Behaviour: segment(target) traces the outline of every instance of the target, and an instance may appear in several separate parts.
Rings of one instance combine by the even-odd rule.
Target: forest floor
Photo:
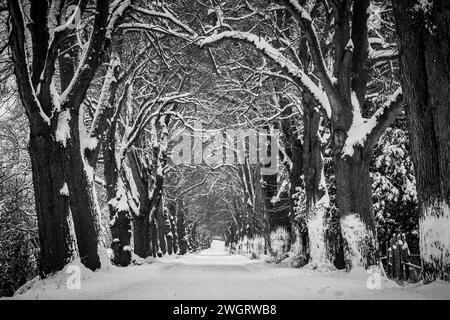
[[[322,272],[305,269],[286,268],[272,263],[265,263],[263,259],[251,260],[245,256],[229,255],[224,249],[223,242],[213,241],[212,247],[200,253],[181,256],[169,256],[158,259],[151,259],[149,263],[122,268],[111,266],[106,270],[94,272],[81,267],[81,277],[80,288],[69,290],[66,284],[69,275],[63,271],[46,280],[34,280],[27,285],[22,294],[16,294],[13,299],[169,299],[238,299],[359,299],[450,299],[450,283],[438,282],[426,286],[418,284],[402,287],[382,277],[380,289],[368,289],[367,282],[369,275],[363,271],[348,273],[344,271]]]

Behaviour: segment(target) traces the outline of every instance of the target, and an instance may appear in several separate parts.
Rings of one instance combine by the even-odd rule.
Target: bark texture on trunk
[[[112,240],[111,247],[114,253],[113,263],[122,266],[130,265],[132,252],[130,247],[131,237],[131,220],[128,203],[123,180],[120,174],[116,158],[115,125],[109,128],[107,135],[103,144],[104,172],[109,211],[110,215],[110,224]]]
[[[156,217],[155,218],[157,224],[158,232],[158,236],[159,250],[162,254],[163,255],[167,253],[167,246],[165,228],[165,223],[163,208],[163,202],[159,201],[158,207],[156,208],[155,213]]]
[[[450,125],[450,2],[441,0],[426,2],[399,0],[393,2],[400,54],[401,78],[406,104],[406,109],[416,181],[420,214],[419,222],[420,242],[420,252],[422,261],[424,281],[427,283],[439,279],[450,280],[450,274]]]
[[[150,220],[148,215],[133,215],[133,226],[134,232],[133,236],[134,244],[134,253],[143,258],[147,257],[151,255],[151,233]]]
[[[64,159],[65,149],[58,143],[56,143],[46,127],[39,132],[31,131],[28,149],[30,156],[32,166],[35,197],[36,211],[38,222],[40,245],[40,253],[39,268],[41,276],[45,276],[61,269],[77,255],[76,239],[70,209],[68,196],[60,192],[66,181],[65,176]]]
[[[94,270],[100,267],[100,259],[98,254],[99,236],[99,212],[94,192],[93,167],[86,165],[86,149],[80,136],[85,134],[82,119],[82,103],[89,87],[101,63],[110,41],[106,36],[109,19],[109,1],[97,1],[95,5],[96,14],[93,21],[89,46],[83,48],[84,68],[80,68],[76,78],[73,69],[79,53],[75,45],[62,56],[61,52],[71,46],[69,38],[75,38],[69,29],[50,35],[48,24],[49,20],[60,16],[63,6],[51,8],[48,1],[31,1],[26,13],[20,1],[8,1],[11,25],[10,44],[18,90],[30,124],[30,156],[32,160],[33,176],[36,192],[36,205],[40,231],[42,255],[40,270],[42,275],[61,269],[63,262],[73,255],[75,246],[71,245],[74,230],[81,261],[89,268]],[[66,91],[62,100],[56,90],[53,86],[57,59],[59,59],[61,92]],[[79,8],[81,12],[85,11],[87,3],[81,2]],[[50,12],[55,13],[49,18]],[[73,220],[73,228],[70,221]]]
[[[345,157],[338,155],[335,159],[336,187],[339,191],[336,196],[336,201],[339,208],[341,230],[344,242],[344,247],[345,261],[348,269],[357,266],[364,268],[374,265],[378,265],[379,261],[379,255],[375,224],[372,203],[372,195],[369,171],[369,165],[370,155],[365,153],[361,150],[355,150],[353,156]]]
[[[168,204],[168,210],[170,222],[170,232],[172,236],[172,252],[175,254],[179,254],[179,245],[178,241],[179,241],[177,230],[177,220],[176,209],[176,205],[174,202],[170,201]]]
[[[315,269],[325,270],[334,268],[330,260],[330,256],[326,241],[325,232],[328,225],[326,217],[327,211],[329,207],[329,198],[325,181],[321,144],[319,134],[319,128],[321,120],[321,115],[309,94],[304,94],[303,102],[304,106],[303,122],[304,126],[303,161],[303,167],[304,185],[306,196],[305,211],[306,209],[306,221],[308,233],[309,245],[309,260],[308,267]]]
[[[160,248],[159,239],[159,232],[157,220],[155,216],[154,215],[151,219],[150,225],[151,235],[151,243],[152,253],[153,257],[162,257],[163,254]]]
[[[179,251],[180,255],[184,255],[187,251],[186,232],[186,228],[183,208],[183,204],[181,200],[180,200],[178,201],[177,202],[177,222],[176,226],[178,238],[179,247]]]
[[[151,219],[150,214],[151,208],[149,196],[149,179],[147,171],[143,167],[141,162],[146,160],[139,157],[142,157],[134,148],[127,153],[127,158],[131,173],[131,177],[128,178],[133,180],[136,186],[137,193],[135,196],[139,203],[139,213],[133,213],[133,217],[132,219],[134,232],[133,236],[134,248],[134,253],[143,258],[145,258],[152,254],[151,242],[152,244],[151,235]]]
[[[110,211],[113,216],[111,220],[111,232],[112,242],[111,247],[114,253],[114,257],[113,261],[116,265],[125,266],[129,265],[131,261],[132,255],[132,250],[130,244],[131,232],[130,215],[128,210],[119,210],[110,206]]]
[[[334,163],[336,176],[336,197],[340,216],[348,267],[358,266],[365,267],[372,264],[378,264],[378,255],[376,243],[376,236],[373,225],[373,215],[368,165],[371,149],[383,132],[401,110],[400,95],[396,95],[388,107],[384,107],[375,119],[376,125],[368,131],[364,141],[358,141],[356,147],[352,140],[356,138],[357,133],[350,131],[363,122],[361,116],[367,85],[369,65],[368,58],[368,32],[367,21],[369,14],[370,0],[352,1],[344,1],[332,4],[335,23],[333,32],[334,56],[333,77],[330,77],[330,72],[324,62],[326,58],[322,52],[323,47],[321,41],[316,32],[313,20],[308,18],[304,13],[304,8],[291,1],[285,0],[284,3],[297,21],[305,34],[308,45],[308,51],[314,65],[315,73],[327,95],[329,104],[318,101],[324,108],[331,123],[331,129],[333,144]],[[299,3],[306,6],[308,2],[303,0]],[[300,79],[298,84],[302,85],[304,81]]]
[[[100,260],[98,252],[100,229],[100,213],[96,197],[94,183],[94,168],[88,164],[84,153],[86,149],[80,140],[80,134],[85,134],[85,129],[83,124],[83,119],[78,119],[81,115],[76,111],[72,111],[70,120],[71,134],[70,140],[66,141],[68,157],[66,164],[68,173],[70,173],[70,177],[67,177],[67,183],[70,196],[70,206],[74,224],[80,258],[83,264],[92,270],[100,268]]]

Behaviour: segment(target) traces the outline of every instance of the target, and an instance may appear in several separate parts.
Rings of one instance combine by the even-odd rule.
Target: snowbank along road
[[[266,263],[262,260],[251,260],[245,256],[231,255],[225,251],[223,241],[213,241],[211,248],[200,253],[181,256],[169,256],[158,259],[151,259],[150,263],[122,268],[111,266],[106,270],[94,272],[81,267],[80,286],[71,289],[68,280],[73,275],[65,270],[48,279],[34,281],[28,285],[29,289],[22,294],[16,294],[13,299],[199,299],[236,299],[240,300],[253,299],[424,299],[430,298],[450,299],[450,287],[447,283],[439,282],[426,286],[416,285],[401,287],[383,277],[379,289],[369,289],[368,282],[369,275],[364,270],[351,272],[339,271],[322,273],[314,270],[288,268]]]

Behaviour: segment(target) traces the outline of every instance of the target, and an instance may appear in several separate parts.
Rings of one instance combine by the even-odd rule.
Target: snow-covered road
[[[112,267],[107,271],[92,272],[82,268],[81,285],[80,289],[69,290],[66,285],[68,275],[62,272],[51,279],[36,282],[25,294],[15,296],[16,299],[199,299],[245,299],[420,299],[433,298],[450,299],[450,285],[443,283],[436,283],[430,286],[419,286],[402,288],[384,278],[381,283],[381,289],[368,289],[367,284],[368,275],[364,271],[349,273],[341,271],[322,273],[305,269],[284,268],[277,265],[264,263],[260,260],[251,260],[244,256],[230,255],[224,251],[223,242],[214,241],[211,248],[198,254],[156,259],[153,263],[123,268]]]

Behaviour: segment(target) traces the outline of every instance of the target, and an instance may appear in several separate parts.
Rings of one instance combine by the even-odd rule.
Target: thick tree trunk
[[[165,229],[165,223],[163,208],[163,203],[161,200],[156,210],[155,211],[157,225],[158,231],[159,249],[162,253],[162,255],[166,254],[167,252],[166,234]]]
[[[171,231],[172,230],[170,216],[169,212],[165,204],[165,201],[162,201],[164,222],[164,231],[166,242],[166,246],[167,254],[171,255],[173,252],[173,235]]]
[[[77,251],[76,240],[72,218],[69,205],[69,194],[61,191],[66,183],[64,163],[65,159],[65,150],[59,143],[55,142],[53,138],[48,131],[48,126],[39,132],[35,132],[32,127],[28,148],[32,165],[33,179],[40,244],[40,251],[39,270],[41,276],[45,276],[61,269],[77,255]]]
[[[369,169],[370,154],[366,154],[361,150],[356,148],[353,155],[344,157],[340,154],[334,157],[335,165],[336,189],[337,189],[336,200],[339,209],[341,230],[344,242],[344,251],[347,270],[356,267],[366,268],[373,265],[379,266],[379,255],[375,224],[372,205],[372,196]]]
[[[357,125],[363,122],[361,118],[361,110],[364,106],[364,99],[367,88],[368,72],[368,57],[369,49],[367,20],[369,16],[370,0],[364,0],[351,2],[347,1],[340,2],[333,7],[335,22],[333,39],[334,49],[334,61],[333,76],[336,81],[328,76],[328,72],[321,49],[322,40],[318,39],[312,21],[303,14],[302,10],[291,1],[283,1],[306,33],[306,39],[308,43],[308,50],[300,50],[309,53],[314,63],[315,74],[320,80],[327,95],[330,106],[330,116],[333,139],[333,149],[336,180],[336,198],[339,210],[348,267],[378,265],[379,261],[371,197],[371,186],[368,165],[370,158],[370,150],[387,125],[393,120],[400,109],[399,101],[395,100],[376,121],[376,126],[370,129],[368,134],[363,141],[358,141],[362,145],[361,150],[354,150],[352,155],[346,154],[348,150],[343,150],[344,146],[354,149],[353,146],[345,145],[348,134],[355,134],[350,132],[352,125]],[[308,61],[309,56],[302,59]],[[307,1],[299,2],[306,5]]]
[[[306,239],[308,235],[307,232],[301,232],[302,225],[306,222],[302,214],[304,213],[299,211],[299,207],[304,199],[300,199],[301,190],[304,189],[304,185],[302,177],[303,165],[303,145],[296,132],[298,129],[295,123],[296,119],[292,118],[293,111],[291,107],[286,107],[289,102],[286,98],[282,97],[279,100],[280,108],[285,108],[283,115],[286,119],[280,121],[283,134],[284,143],[286,152],[291,162],[286,164],[289,174],[289,178],[290,188],[288,196],[290,204],[290,208],[291,238],[291,245],[290,254],[298,257],[302,256],[306,258],[308,241]]]
[[[54,42],[50,41],[48,26],[49,16],[49,4],[45,1],[41,3],[32,1],[28,12],[32,22],[28,24],[25,14],[18,1],[9,1],[8,6],[10,14],[11,28],[10,43],[19,93],[29,119],[31,129],[30,154],[33,164],[34,181],[37,192],[36,202],[39,222],[45,229],[40,233],[43,244],[42,273],[61,268],[62,261],[72,254],[70,244],[72,236],[63,233],[70,232],[70,212],[72,217],[80,258],[86,267],[94,270],[100,267],[100,260],[98,252],[100,224],[99,219],[99,211],[94,192],[93,168],[87,165],[83,143],[80,137],[80,132],[85,134],[78,121],[81,103],[110,42],[105,36],[108,19],[109,2],[97,1],[96,10],[97,14],[93,26],[91,44],[82,55],[86,58],[85,68],[79,73],[79,77],[61,103],[53,104],[59,99],[51,87],[58,50],[67,48],[68,43],[55,35]],[[69,84],[69,75],[73,76],[73,65],[63,58],[59,59],[61,74],[59,83],[63,92]],[[64,57],[75,55],[75,49],[65,51]],[[31,42],[24,29],[26,23],[31,35]],[[59,119],[60,114],[70,112],[70,117]],[[51,129],[43,129],[47,120]],[[28,53],[32,58],[31,65],[27,59]],[[67,197],[62,201],[58,200],[59,196]],[[54,268],[48,263],[54,259]],[[29,48],[25,49],[25,44],[32,44]],[[48,254],[54,254],[55,258],[50,258]],[[58,16],[60,7],[54,13]],[[51,230],[54,234],[48,235]]]
[[[85,130],[84,126],[80,127],[79,114],[75,112],[71,112],[70,126],[72,130],[70,140],[67,141],[67,151],[68,157],[66,161],[66,168],[68,175],[66,180],[70,197],[70,206],[74,224],[80,258],[83,264],[92,270],[100,268],[100,260],[98,252],[100,229],[100,213],[96,198],[94,187],[94,168],[89,165],[85,159],[85,155],[81,153],[84,148],[80,140],[80,130]]]
[[[132,220],[134,233],[133,232],[134,253],[143,258],[145,258],[152,254],[151,223],[151,219],[150,214],[151,208],[149,196],[148,177],[147,172],[141,169],[141,161],[140,156],[134,148],[127,153],[128,161],[132,177],[136,186],[137,195],[139,203],[139,213],[137,216],[134,212]]]
[[[78,248],[79,256],[83,264],[92,270],[100,268],[100,259],[98,255],[99,233],[100,227],[92,176],[93,172],[86,166],[81,152],[78,128],[78,117],[74,113],[71,117],[71,127],[70,138],[65,141],[66,146],[55,140],[55,133],[51,134],[49,129],[42,129],[35,133],[36,127],[32,125],[29,148],[33,169],[33,177],[36,194],[36,205],[41,237],[42,246],[41,273],[45,274],[62,269],[63,261],[68,262]],[[72,244],[76,234],[76,247]],[[54,123],[50,128],[56,128],[58,124]]]
[[[449,1],[438,0],[423,4],[416,1],[399,0],[393,2],[400,53],[401,79],[405,99],[412,155],[414,165],[420,213],[419,223],[420,241],[420,253],[422,261],[424,282],[428,283],[437,279],[450,280],[450,140],[450,8]]]
[[[138,215],[140,216],[134,215],[133,218],[133,226],[134,232],[133,236],[134,244],[134,253],[143,258],[145,258],[151,255],[151,231],[150,220],[149,216],[145,214]]]
[[[333,269],[333,266],[329,259],[330,255],[326,243],[325,233],[327,226],[326,213],[329,206],[329,198],[326,186],[323,168],[323,162],[321,146],[319,134],[320,114],[309,95],[305,94],[303,99],[304,105],[304,113],[303,117],[304,129],[303,160],[303,172],[306,197],[305,209],[309,243],[309,262],[308,266],[315,269]]]
[[[290,188],[290,194],[289,199],[290,203],[291,221],[291,230],[293,230],[291,237],[291,252],[297,255],[306,256],[306,250],[307,242],[304,241],[307,236],[306,232],[301,233],[301,226],[304,221],[296,212],[299,199],[294,197],[294,195],[299,194],[304,185],[301,177],[303,168],[303,147],[300,141],[295,134],[291,134],[290,138],[291,146],[291,151],[290,158],[292,163],[292,167],[289,172]]]
[[[277,196],[277,188],[278,190],[277,179],[278,175],[277,171],[273,172],[276,167],[273,162],[278,155],[272,154],[272,144],[276,142],[274,137],[268,134],[267,139],[267,147],[265,151],[260,145],[260,153],[267,155],[271,162],[261,167],[262,190],[264,206],[264,214],[267,225],[265,229],[266,246],[267,246],[272,254],[280,254],[285,252],[290,249],[290,240],[286,243],[281,243],[278,241],[271,241],[270,238],[278,237],[277,233],[283,229],[288,230],[290,236],[290,229],[291,225],[287,210],[280,209],[280,202],[273,203],[273,198]],[[278,249],[274,247],[278,245]]]
[[[157,256],[162,256],[163,252],[161,250],[161,237],[165,237],[163,225],[161,227],[158,223],[158,215],[159,205],[153,204],[149,198],[148,188],[138,188],[140,206],[139,211],[139,216],[133,215],[133,226],[134,232],[133,236],[134,242],[134,250],[136,254],[143,258],[144,258],[150,255]],[[154,197],[153,201],[161,202],[159,197]],[[133,165],[130,165],[133,175],[135,174]],[[146,187],[149,184],[145,183]]]
[[[110,218],[111,233],[112,241],[111,247],[114,253],[113,261],[116,265],[125,266],[129,265],[131,261],[131,248],[130,246],[131,232],[130,215],[127,208],[124,207],[117,203],[112,203],[114,204],[109,204]],[[123,203],[124,200],[119,200],[119,203]],[[114,191],[114,196],[118,195]]]
[[[113,261],[116,265],[125,266],[129,265],[131,261],[132,252],[130,244],[131,232],[130,215],[128,210],[122,210],[117,208],[110,205],[109,208],[112,215],[111,220],[111,232],[112,242],[111,247],[114,253],[114,257]]]
[[[185,232],[186,228],[185,224],[183,208],[181,208],[181,205],[179,201],[177,204],[177,222],[176,227],[178,236],[179,252],[180,255],[184,255],[187,251],[186,234]]]
[[[262,189],[263,193],[264,207],[267,214],[268,221],[269,227],[269,232],[275,231],[277,227],[281,225],[279,219],[277,215],[276,205],[272,203],[272,199],[277,195],[277,173],[271,173],[268,171],[261,175],[261,180],[263,181],[263,185]],[[267,137],[267,147],[266,151],[261,145],[260,148],[263,148],[259,151],[270,159],[276,156],[271,154],[271,144],[275,143],[274,138],[269,135]],[[264,165],[265,168],[270,168],[272,164],[268,163],[269,164]]]
[[[115,128],[111,126],[103,145],[104,171],[108,203],[110,215],[110,221],[112,241],[111,247],[114,253],[114,257],[113,262],[118,265],[125,266],[131,262],[131,250],[130,246],[131,236],[131,219],[123,183],[117,165],[115,146]]]
[[[170,202],[168,206],[169,217],[170,221],[170,232],[172,236],[172,252],[175,254],[179,254],[179,240],[177,230],[177,224],[176,207],[175,203],[171,202]]]
[[[152,253],[153,257],[162,257],[163,254],[160,248],[159,239],[159,233],[157,220],[155,216],[151,217],[150,227],[151,233],[150,231],[151,237],[151,243]]]
[[[166,236],[167,249],[167,253],[168,255],[172,255],[173,253],[173,240],[171,236],[169,235]]]

